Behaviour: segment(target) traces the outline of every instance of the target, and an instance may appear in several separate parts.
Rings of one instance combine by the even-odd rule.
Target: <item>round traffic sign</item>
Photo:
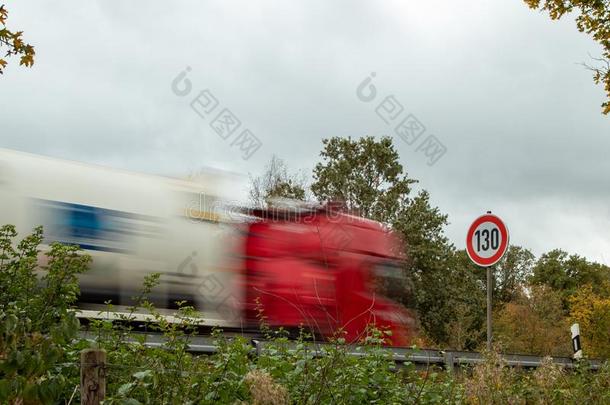
[[[509,238],[507,227],[499,217],[488,213],[479,217],[473,222],[468,231],[466,241],[466,249],[469,257],[475,264],[486,267],[494,264],[499,261],[507,250]]]

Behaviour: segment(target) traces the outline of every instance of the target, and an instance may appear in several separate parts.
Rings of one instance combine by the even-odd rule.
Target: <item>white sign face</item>
[[[488,259],[496,254],[500,246],[502,237],[498,226],[491,222],[483,222],[474,231],[471,242],[475,252],[480,257]]]
[[[471,226],[467,234],[466,247],[467,252],[472,261],[481,266],[490,266],[499,261],[506,251],[508,246],[508,232],[506,227],[502,221],[496,215],[486,214],[476,219]]]

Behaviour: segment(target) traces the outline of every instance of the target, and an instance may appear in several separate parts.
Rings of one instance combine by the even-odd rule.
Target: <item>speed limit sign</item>
[[[467,252],[470,258],[475,264],[485,267],[491,266],[500,260],[506,251],[508,246],[509,237],[507,228],[500,218],[489,213],[476,219],[469,228],[467,235],[466,244]]]

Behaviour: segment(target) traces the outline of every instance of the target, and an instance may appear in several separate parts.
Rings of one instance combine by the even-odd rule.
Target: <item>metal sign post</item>
[[[493,289],[492,276],[492,272],[491,267],[486,267],[487,285],[487,316],[486,314],[487,322],[487,350],[490,351],[492,347],[492,293]]]
[[[508,247],[509,237],[507,228],[501,219],[487,211],[488,213],[476,219],[471,225],[468,231],[466,241],[466,250],[471,260],[479,266],[486,267],[487,287],[487,349],[491,351],[492,339],[492,294],[493,286],[492,271],[491,267],[500,260],[505,253]]]

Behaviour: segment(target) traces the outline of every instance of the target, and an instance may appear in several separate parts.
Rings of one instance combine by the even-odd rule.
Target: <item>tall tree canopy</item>
[[[29,67],[33,66],[35,53],[34,47],[24,42],[22,37],[23,31],[11,31],[6,26],[6,20],[8,16],[8,11],[4,5],[0,5],[0,51],[3,48],[7,48],[4,57],[0,57],[0,74],[2,74],[7,64],[7,62],[5,58],[13,56],[20,56],[20,64]]]
[[[411,184],[417,181],[408,178],[398,160],[399,156],[394,147],[391,138],[385,137],[377,142],[374,137],[369,136],[356,139],[335,137],[323,140],[323,149],[320,154],[323,161],[317,164],[313,172],[314,182],[311,187],[313,194],[321,201],[326,201],[338,199],[345,203],[348,209],[358,213],[364,217],[390,224],[396,219],[397,215],[407,202]]]
[[[603,51],[602,57],[595,60],[602,65],[594,66],[587,66],[594,71],[594,82],[604,84],[607,95],[607,100],[602,104],[603,114],[610,113],[610,0],[524,0],[527,5],[531,8],[547,11],[552,19],[556,20],[571,12],[576,10],[580,13],[576,18],[577,28],[582,32],[592,35],[593,39],[599,43],[602,47]]]
[[[568,308],[568,301],[569,297],[575,294],[580,287],[587,285],[593,286],[594,292],[610,297],[610,268],[602,264],[591,262],[580,256],[576,255],[568,255],[568,253],[559,249],[555,249],[542,255],[535,264],[531,280],[532,284],[539,285],[546,285],[555,290],[560,291],[563,299],[564,308]]]

